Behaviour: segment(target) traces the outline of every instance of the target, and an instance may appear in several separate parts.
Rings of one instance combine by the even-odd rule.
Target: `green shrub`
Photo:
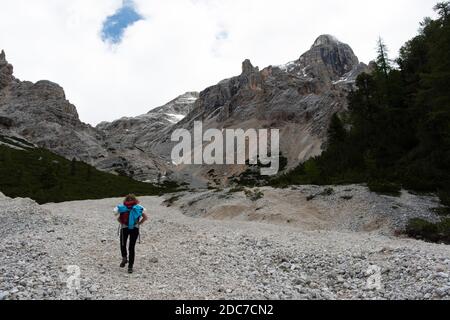
[[[255,202],[264,197],[264,193],[259,190],[260,189],[256,189],[254,190],[245,190],[244,192],[247,198],[251,200],[253,202]]]
[[[428,221],[422,219],[416,218],[411,220],[410,220],[407,226],[406,231],[409,236],[417,238],[428,238],[432,237],[436,234],[438,229],[436,225]]]
[[[376,193],[384,195],[392,196],[396,196],[397,197],[401,195],[401,187],[397,184],[390,182],[381,180],[378,180],[374,181],[370,181],[368,184],[369,190]]]
[[[441,222],[436,223],[432,223],[428,221],[421,219],[418,218],[410,220],[406,228],[406,233],[411,237],[428,241],[435,242],[441,242],[445,243],[450,244],[450,218],[443,219]]]
[[[167,207],[171,207],[174,203],[180,199],[180,196],[178,195],[174,195],[176,196],[173,196],[169,198],[163,202]],[[188,204],[191,205],[195,203],[193,203]]]
[[[322,192],[319,194],[322,196],[330,196],[334,194],[334,189],[332,188],[327,188]]]
[[[441,241],[447,244],[450,244],[450,218],[445,218],[438,224],[439,232],[442,238],[441,237]]]
[[[450,191],[448,190],[440,190],[438,193],[438,195],[442,205],[450,207]]]
[[[334,193],[334,189],[332,188],[326,188],[325,190],[319,193],[307,196],[306,200],[308,201],[312,201],[314,199],[318,196],[324,196],[324,197],[333,195]]]
[[[242,192],[246,189],[242,186],[236,186],[232,188],[227,192],[230,193],[237,193]]]
[[[441,207],[437,208],[433,208],[432,211],[438,215],[441,216],[449,216],[450,214],[450,207]]]

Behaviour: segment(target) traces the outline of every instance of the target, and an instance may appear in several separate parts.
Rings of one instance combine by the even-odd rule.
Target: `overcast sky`
[[[401,45],[416,34],[420,22],[426,16],[434,16],[432,9],[437,0],[308,0],[133,0],[0,0],[0,49],[5,49],[9,62],[15,66],[15,76],[23,80],[37,81],[43,79],[54,81],[64,87],[68,99],[76,105],[82,121],[93,124],[103,121],[145,113],[187,91],[198,91],[241,72],[241,62],[247,58],[260,67],[282,64],[296,59],[309,48],[319,34],[331,34],[351,46],[362,62],[373,60],[377,36],[382,36],[389,48],[391,56],[395,57]]]

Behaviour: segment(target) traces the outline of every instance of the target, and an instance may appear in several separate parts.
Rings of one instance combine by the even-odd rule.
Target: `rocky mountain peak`
[[[312,46],[312,48],[319,46],[335,46],[341,44],[341,42],[335,37],[331,35],[327,34],[323,35],[321,35],[317,38]]]
[[[71,159],[75,157],[86,162],[93,163],[93,158],[107,154],[96,137],[96,132],[90,127],[84,124],[80,120],[75,106],[67,100],[63,88],[57,84],[50,81],[44,80],[34,83],[27,81],[21,81],[13,77],[13,66],[7,62],[5,54],[3,50],[0,55],[0,131],[6,130],[5,134],[30,141],[40,147],[45,148]]]
[[[298,61],[303,67],[309,69],[320,79],[326,81],[336,81],[344,78],[350,73],[359,67],[359,60],[349,45],[339,41],[337,38],[331,35],[320,35],[315,41],[310,50],[303,54]]]
[[[149,114],[153,114],[157,113],[161,114],[186,115],[192,110],[194,104],[199,97],[199,92],[186,92],[168,103],[162,106],[152,110],[147,113]]]

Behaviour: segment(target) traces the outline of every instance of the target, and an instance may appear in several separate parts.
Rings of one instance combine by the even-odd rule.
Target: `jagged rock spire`
[[[2,50],[0,54],[0,90],[9,85],[13,79],[13,66],[9,64],[6,60],[6,56],[4,50]]]
[[[250,74],[254,72],[256,70],[249,59],[246,59],[242,64],[242,73],[245,74]]]
[[[254,67],[250,61],[249,59],[245,59],[242,65],[242,68],[241,83],[247,83],[249,87],[253,90],[257,90],[261,88],[262,82],[261,73],[260,75],[259,69],[258,67]]]

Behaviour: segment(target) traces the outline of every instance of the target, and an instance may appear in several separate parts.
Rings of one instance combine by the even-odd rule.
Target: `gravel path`
[[[0,231],[5,240],[0,243],[1,258],[0,299],[256,299],[450,299],[450,247],[406,239],[400,239],[367,232],[306,231],[293,227],[249,221],[223,221],[188,217],[175,208],[166,208],[161,197],[142,197],[141,202],[150,212],[150,222],[142,228],[142,243],[137,245],[137,258],[134,275],[128,275],[125,270],[119,268],[120,256],[116,224],[111,210],[121,199],[71,202],[38,206],[29,200],[0,198]],[[66,268],[72,265],[79,266],[81,274],[80,290],[70,290],[65,286],[69,275]]]

